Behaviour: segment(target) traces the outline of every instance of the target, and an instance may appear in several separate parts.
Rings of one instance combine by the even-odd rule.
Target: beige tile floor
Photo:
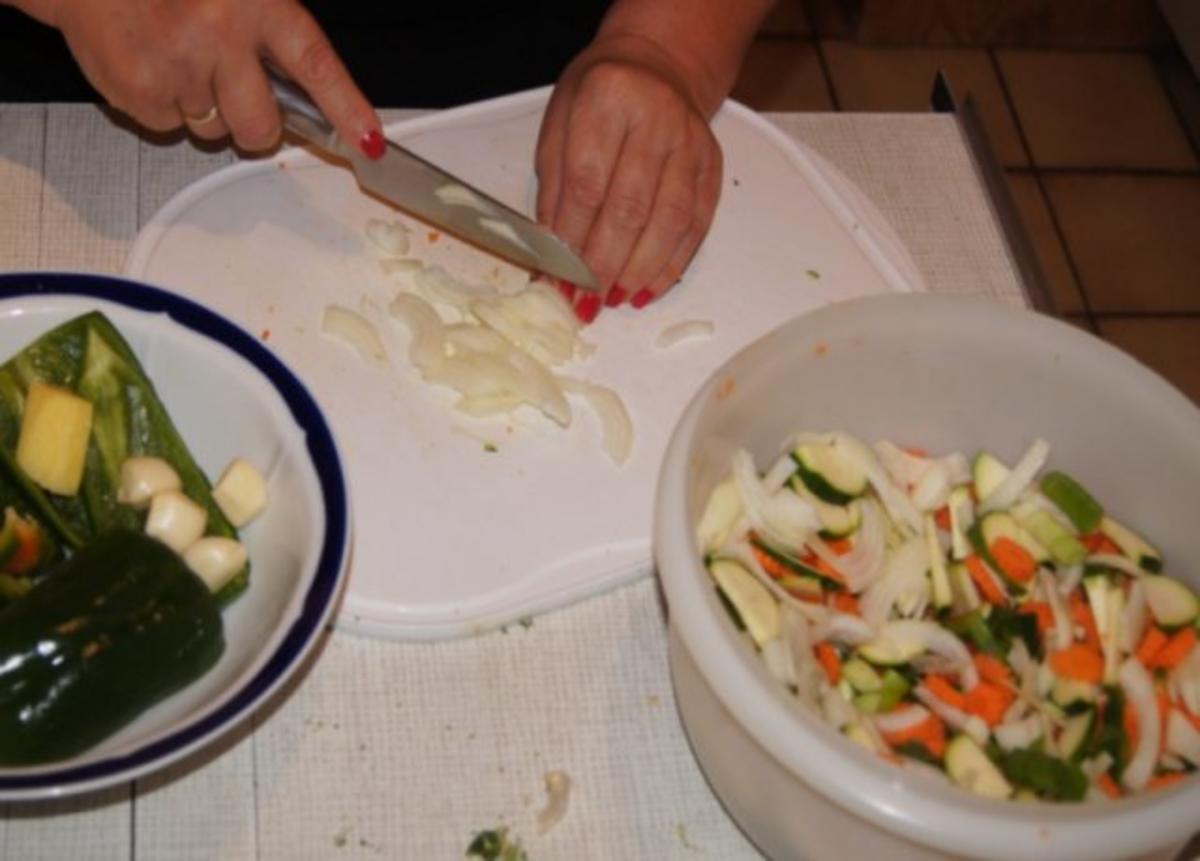
[[[883,46],[859,44],[852,34],[824,35],[806,19],[797,3],[781,3],[752,47],[733,96],[759,110],[925,111],[935,70],[945,68],[958,95],[973,94],[993,148],[1008,173],[1010,187],[1041,264],[1058,313],[1091,330],[1163,374],[1200,404],[1200,83],[1174,50],[1052,50]]]

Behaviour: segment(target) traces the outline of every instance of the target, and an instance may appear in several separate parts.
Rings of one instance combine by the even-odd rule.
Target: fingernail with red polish
[[[383,156],[386,148],[385,140],[382,134],[377,130],[372,130],[365,133],[360,139],[359,144],[360,148],[367,157],[373,160],[377,160]]]
[[[593,293],[589,293],[581,299],[575,307],[575,312],[577,316],[583,323],[588,324],[594,320],[600,311],[601,305],[600,297]]]
[[[577,288],[575,284],[564,279],[557,279],[556,284],[557,288],[568,302],[573,302]]]
[[[655,297],[653,293],[647,288],[643,288],[635,294],[629,302],[636,309],[641,309],[650,303]]]
[[[605,299],[605,305],[609,307],[614,307],[618,306],[625,300],[628,295],[627,291],[618,285],[613,285],[608,292]]]

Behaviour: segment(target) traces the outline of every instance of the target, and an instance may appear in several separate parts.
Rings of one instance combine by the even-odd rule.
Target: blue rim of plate
[[[72,785],[84,784],[93,789],[127,776],[131,779],[150,770],[157,761],[195,747],[229,729],[256,707],[303,657],[322,625],[337,595],[348,539],[348,500],[343,471],[333,435],[314,398],[294,373],[254,337],[222,316],[186,298],[155,287],[117,277],[76,273],[0,273],[0,301],[33,296],[76,296],[90,298],[144,312],[164,313],[182,327],[223,345],[253,365],[276,388],[299,427],[305,431],[305,445],[316,471],[326,515],[326,529],[313,580],[303,601],[302,610],[266,664],[224,704],[214,712],[135,751],[86,764],[11,776],[0,776],[0,793],[19,791],[70,792]]]

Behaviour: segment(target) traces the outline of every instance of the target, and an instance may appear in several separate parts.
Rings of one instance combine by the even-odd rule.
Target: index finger
[[[343,140],[350,144],[359,146],[368,156],[375,157],[382,153],[383,140],[379,118],[366,98],[358,88],[330,42],[311,15],[297,4],[273,6],[277,10],[264,23],[265,40],[264,46],[279,67],[307,92],[329,120]]]

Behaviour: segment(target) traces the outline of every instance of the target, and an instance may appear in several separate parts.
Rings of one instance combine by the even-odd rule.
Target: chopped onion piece
[[[559,379],[562,388],[569,393],[582,396],[600,419],[605,450],[612,460],[619,465],[625,463],[631,452],[634,440],[634,428],[628,412],[620,396],[610,388],[577,379],[563,377]]]
[[[469,311],[485,324],[540,361],[552,367],[568,361],[575,355],[580,325],[570,306],[558,292],[541,282],[532,282],[520,293],[479,298],[469,303]]]
[[[859,594],[877,580],[882,572],[886,549],[886,533],[883,513],[874,500],[861,500],[860,507],[862,520],[850,551],[836,558],[836,562],[826,559],[844,576],[849,591]],[[813,551],[823,558],[821,546],[816,546]],[[819,540],[809,545],[824,545]]]
[[[855,721],[858,716],[856,710],[851,703],[847,701],[840,691],[835,687],[825,684],[820,693],[821,713],[826,722],[838,730]]]
[[[876,633],[874,629],[859,617],[852,614],[842,613],[833,613],[823,622],[818,624],[813,631],[813,638],[819,642],[827,640],[846,644],[852,646],[857,646],[870,641],[875,637]]]
[[[409,358],[418,369],[429,369],[441,363],[445,356],[445,328],[434,307],[423,299],[416,295],[400,292],[389,305],[389,313],[406,326],[410,331]]]
[[[813,651],[809,624],[803,615],[791,604],[783,604],[780,609],[780,620],[782,637],[790,648],[796,673],[797,695],[803,702],[816,706],[822,686],[826,681],[824,672],[816,661]]]
[[[796,472],[796,463],[790,454],[783,454],[772,466],[763,477],[763,487],[769,493],[775,493],[785,486],[790,478]]]
[[[756,474],[753,457],[742,448],[733,455],[733,474],[749,520],[755,529],[787,549],[796,551],[803,547],[807,538],[821,527],[815,508],[811,504],[790,490],[785,489],[769,495]]]
[[[1192,714],[1200,714],[1200,648],[1193,648],[1188,657],[1169,674],[1169,683],[1178,700],[1183,703]]]
[[[1062,650],[1068,648],[1072,643],[1074,635],[1072,621],[1069,613],[1052,575],[1044,569],[1040,569],[1037,574],[1038,580],[1051,611],[1053,619],[1053,650]]]
[[[321,326],[321,331],[340,340],[358,352],[365,360],[378,364],[386,364],[387,354],[377,329],[369,320],[357,312],[339,305],[329,305],[324,308]]]
[[[411,258],[389,257],[380,260],[380,266],[383,272],[390,277],[395,278],[398,276],[411,275],[424,268],[424,264],[419,260]]]
[[[1012,506],[1023,492],[1029,487],[1045,464],[1050,452],[1050,445],[1041,438],[1035,440],[1003,481],[986,497],[980,501],[978,511],[980,515],[996,510],[1006,509]]]
[[[931,713],[928,709],[920,705],[912,704],[899,707],[890,712],[873,716],[874,724],[882,733],[891,734],[905,732],[917,726],[929,718]]]
[[[953,728],[968,735],[982,747],[986,745],[990,734],[986,723],[974,715],[969,715],[965,712],[946,703],[930,691],[925,685],[921,684],[916,687],[913,692],[917,699]]]
[[[1032,715],[1022,720],[998,724],[993,730],[997,743],[1006,751],[1029,747],[1042,735],[1042,721],[1038,715]]]
[[[964,689],[970,692],[978,683],[978,674],[969,651],[959,638],[937,623],[918,620],[899,620],[886,623],[880,627],[875,642],[915,643],[925,651],[932,652],[947,659],[955,669]]]
[[[885,558],[880,578],[863,593],[860,608],[862,618],[870,626],[877,627],[886,621],[898,601],[903,597],[928,588],[928,580],[925,575],[929,562],[928,550],[922,538],[913,537]]]
[[[567,812],[571,785],[570,777],[564,772],[558,770],[545,773],[544,778],[547,796],[546,806],[537,815],[537,834],[545,834],[557,824]]]
[[[435,190],[434,194],[446,205],[453,206],[467,207],[484,214],[490,214],[495,211],[495,207],[482,197],[469,188],[458,183],[446,183]]]
[[[410,245],[408,235],[408,229],[399,221],[388,222],[381,219],[368,219],[365,232],[367,237],[376,248],[390,256],[399,257],[408,253]]]
[[[1140,579],[1135,579],[1130,586],[1127,597],[1127,601],[1123,609],[1119,628],[1118,643],[1120,650],[1126,654],[1133,653],[1141,641],[1144,631],[1147,618],[1147,609],[1144,585]]]
[[[485,217],[481,217],[478,221],[479,225],[490,232],[504,239],[512,245],[517,247],[532,255],[533,250],[508,222],[500,219]]]
[[[1080,583],[1084,572],[1084,566],[1080,564],[1070,566],[1066,566],[1060,570],[1058,578],[1058,588],[1059,594],[1065,597],[1070,595]]]
[[[666,327],[659,332],[655,340],[655,346],[659,349],[666,350],[686,340],[711,337],[715,330],[713,322],[709,320],[688,320],[675,323]]]
[[[1167,720],[1166,735],[1166,750],[1186,760],[1195,766],[1200,766],[1200,731],[1177,709],[1171,709]]]
[[[1107,752],[1101,752],[1095,756],[1084,760],[1080,764],[1080,769],[1090,781],[1094,782],[1110,770],[1114,762],[1112,755]]]
[[[479,299],[494,295],[497,291],[492,287],[485,285],[470,285],[456,278],[441,266],[426,266],[415,272],[413,278],[413,283],[427,300],[449,306],[464,314],[469,313],[471,303]]]
[[[1126,696],[1135,711],[1139,730],[1137,748],[1121,776],[1121,782],[1127,787],[1136,791],[1144,789],[1152,775],[1158,757],[1160,744],[1160,725],[1153,679],[1143,665],[1135,658],[1129,658],[1120,666],[1119,680]]]

